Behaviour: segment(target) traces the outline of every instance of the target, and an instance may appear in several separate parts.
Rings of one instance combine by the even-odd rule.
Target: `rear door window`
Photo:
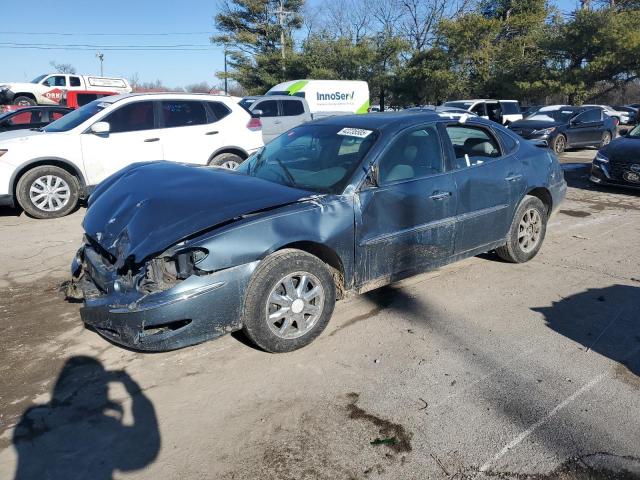
[[[592,123],[601,121],[602,117],[602,111],[598,109],[593,109],[586,111],[577,117],[581,123]]]
[[[75,76],[70,76],[69,78],[71,87],[79,87],[81,86],[81,82],[79,77]]]
[[[505,102],[500,102],[502,109],[503,114],[519,114],[520,110],[519,106],[517,102],[509,102],[503,101]]]
[[[282,102],[283,116],[295,116],[299,115],[304,114],[304,106],[301,101],[293,100],[283,100]]]
[[[497,141],[488,131],[481,127],[456,125],[450,125],[445,128],[453,147],[455,154],[455,160],[454,165],[455,169],[467,168],[484,163],[490,160],[501,156],[499,145]]]
[[[110,133],[120,133],[145,130],[149,130],[154,128],[154,102],[150,101],[141,101],[127,104],[119,108],[103,119],[110,124]]]
[[[168,128],[199,125],[207,124],[207,115],[203,104],[199,101],[162,101],[162,117],[164,121],[164,128]]]

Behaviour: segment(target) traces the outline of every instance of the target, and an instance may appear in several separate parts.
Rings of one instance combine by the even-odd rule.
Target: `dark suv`
[[[555,105],[542,108],[522,120],[511,123],[508,128],[524,138],[546,144],[557,154],[563,153],[566,148],[595,146],[600,147],[606,145],[615,137],[616,127],[615,121],[604,113],[600,107],[576,107],[560,105]]]

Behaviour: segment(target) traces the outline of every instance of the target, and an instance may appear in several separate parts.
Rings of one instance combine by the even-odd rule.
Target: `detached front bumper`
[[[165,351],[181,348],[215,338],[241,328],[241,315],[245,289],[258,261],[200,276],[193,275],[167,290],[154,293],[142,293],[133,288],[126,292],[119,280],[114,280],[115,274],[95,260],[95,252],[85,250],[91,247],[85,246],[76,256],[72,269],[74,275],[74,286],[82,292],[84,304],[80,311],[81,317],[85,324],[113,342],[141,351]]]

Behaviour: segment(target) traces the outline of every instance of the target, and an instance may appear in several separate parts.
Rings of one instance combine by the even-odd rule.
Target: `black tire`
[[[558,134],[552,141],[551,146],[554,153],[558,154],[562,154],[565,150],[567,145],[567,141],[566,137],[562,134]]]
[[[28,106],[26,105],[35,106],[36,104],[36,100],[28,96],[22,95],[18,95],[20,96],[15,97],[13,101],[13,105],[17,105]]]
[[[216,166],[229,169],[235,169],[245,160],[237,154],[229,153],[221,153],[216,156],[210,160],[209,165],[212,166]]]
[[[79,192],[80,187],[77,178],[67,171],[57,166],[45,165],[33,168],[21,176],[16,187],[16,195],[18,203],[29,216],[40,219],[47,219],[63,217],[72,212],[78,204]],[[32,191],[42,189],[43,182],[59,189],[59,195],[52,199],[50,203],[39,203],[37,196],[31,195]]]
[[[253,275],[246,292],[243,313],[243,329],[247,337],[256,345],[265,351],[274,353],[289,352],[306,346],[319,336],[329,322],[335,306],[335,284],[330,270],[320,259],[303,251],[292,249],[285,249],[276,252],[264,259],[259,265]],[[271,302],[272,293],[280,298],[287,299],[292,298],[284,289],[283,279],[290,275],[295,275],[300,273],[306,273],[310,284],[318,283],[323,300],[319,305],[314,305],[318,313],[307,318],[305,310],[296,312],[292,303],[288,309]],[[281,311],[286,311],[289,319],[283,318],[280,326],[269,318],[268,312],[276,315]],[[274,331],[284,327],[285,320],[289,326],[287,332],[298,337],[286,339],[283,335],[279,335]],[[305,322],[312,321],[309,326],[300,327],[294,315],[305,318]],[[299,288],[301,284],[300,279],[297,284],[292,283],[292,287]],[[295,301],[302,301],[301,296]]]
[[[529,261],[537,254],[541,247],[545,238],[547,221],[548,219],[547,209],[543,203],[539,198],[527,195],[523,199],[517,209],[508,232],[506,244],[496,249],[498,256],[504,260],[514,263],[523,263]],[[537,212],[539,221],[535,244],[530,245],[526,249],[524,242],[519,239],[526,238],[520,235],[523,231],[522,225],[525,221],[525,215],[529,215],[532,210]],[[532,226],[532,232],[536,230],[536,226]]]
[[[612,138],[612,134],[608,131],[606,131],[602,134],[602,138],[599,147],[601,148],[607,145],[611,142]]]

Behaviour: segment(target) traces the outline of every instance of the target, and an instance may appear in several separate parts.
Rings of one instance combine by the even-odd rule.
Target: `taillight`
[[[247,128],[251,130],[259,130],[262,128],[262,124],[260,118],[255,117],[251,117],[251,118],[247,125]]]

